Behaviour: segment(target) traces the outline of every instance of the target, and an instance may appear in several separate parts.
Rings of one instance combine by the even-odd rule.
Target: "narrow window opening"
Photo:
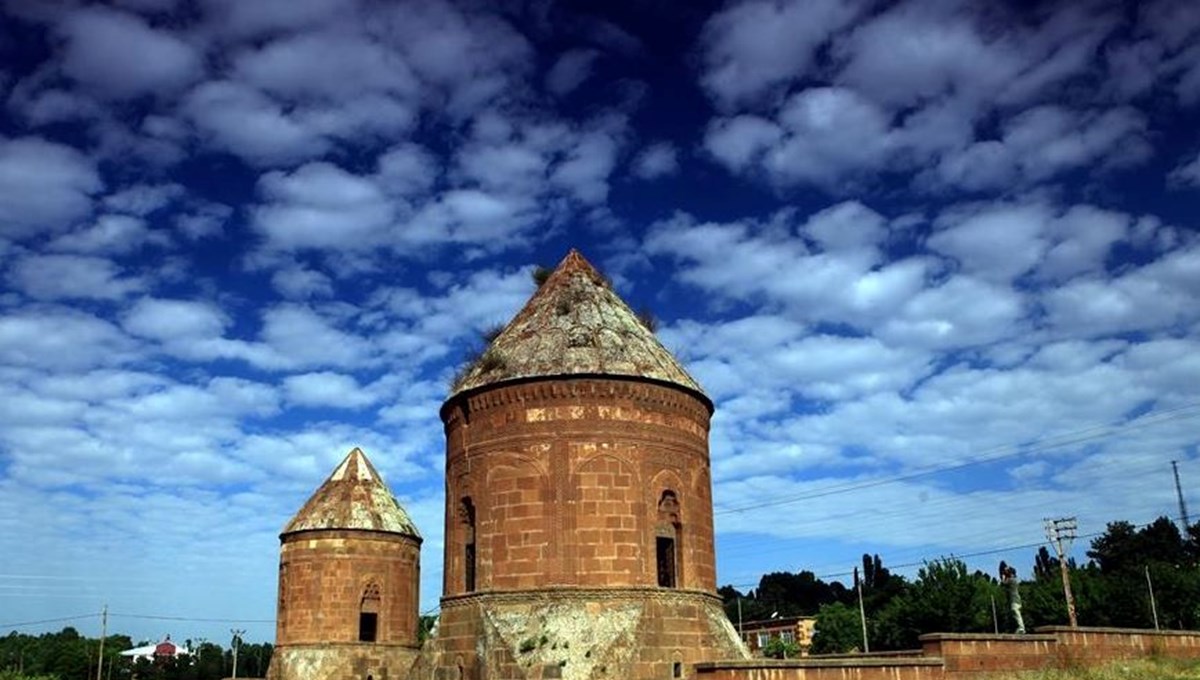
[[[675,492],[667,490],[662,493],[658,506],[658,519],[656,531],[656,548],[657,582],[660,587],[673,588],[678,587],[680,570],[679,547],[680,528],[679,515],[679,504]]]
[[[464,548],[463,552],[464,568],[464,592],[473,592],[476,588],[476,514],[471,498],[467,497],[462,499],[460,509],[460,519],[464,526]]]
[[[658,580],[658,586],[672,588],[676,587],[676,576],[675,543],[674,539],[670,537],[658,536],[656,540],[656,545]]]
[[[676,679],[682,678],[683,674],[682,663],[676,660],[673,665],[672,677]]]
[[[359,642],[375,642],[377,634],[377,614],[373,612],[361,612],[359,620]]]
[[[360,642],[376,642],[378,634],[378,615],[381,599],[379,586],[375,583],[370,581],[364,589],[360,604],[360,610],[358,638]]]

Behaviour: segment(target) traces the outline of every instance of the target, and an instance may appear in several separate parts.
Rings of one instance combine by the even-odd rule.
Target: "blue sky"
[[[764,571],[811,569],[823,576],[846,573],[865,550],[895,566],[955,553],[990,571],[1001,558],[1027,567],[1045,517],[1078,516],[1081,534],[1103,530],[1105,521],[1177,514],[1169,461],[1178,460],[1189,500],[1200,514],[1200,429],[1200,135],[1200,6],[1190,1],[1000,3],[945,0],[685,3],[354,3],[341,0],[126,0],[109,4],[4,2],[0,44],[0,624],[70,617],[111,607],[110,628],[141,636],[226,640],[236,618],[252,640],[272,640],[274,618],[278,531],[352,446],[363,447],[424,531],[422,610],[435,607],[440,588],[443,440],[437,412],[453,371],[483,329],[509,318],[533,290],[529,272],[577,247],[609,274],[631,305],[655,311],[661,336],[717,402],[712,441],[720,583],[750,587]],[[96,616],[72,622],[95,636]]]

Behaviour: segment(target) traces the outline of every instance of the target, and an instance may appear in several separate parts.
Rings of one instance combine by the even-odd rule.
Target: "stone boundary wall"
[[[1096,666],[1118,660],[1153,657],[1200,660],[1200,631],[1161,631],[1107,628],[1076,628],[1054,626],[1037,628],[1034,634],[1021,635],[1001,634],[936,633],[921,636],[922,649],[908,656],[886,655],[844,655],[814,656],[792,660],[757,659],[698,663],[695,668],[697,680],[962,680],[994,673],[1029,671],[1056,668]]]
[[[1092,665],[1098,660],[1102,662],[1155,656],[1176,659],[1200,659],[1200,632],[1188,631],[1153,631],[1138,629],[1108,628],[1075,628],[1055,626],[1038,628],[1037,632],[1052,634],[1057,638],[1059,655],[1066,664]]]

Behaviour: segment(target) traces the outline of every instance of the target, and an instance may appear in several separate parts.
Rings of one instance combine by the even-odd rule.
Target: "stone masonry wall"
[[[1030,634],[1023,635],[1001,634],[938,633],[921,636],[923,655],[930,658],[942,658],[946,674],[973,674],[982,672],[1036,670],[1054,667],[1057,663],[1058,639],[1052,635]]]
[[[349,530],[322,530],[284,535],[281,548],[276,647],[337,643],[359,643],[359,618],[365,592],[371,583],[378,587],[376,643],[418,647],[419,544],[413,539],[397,534]]]
[[[1113,628],[1075,628],[1055,626],[1038,628],[1036,632],[1051,634],[1057,639],[1059,654],[1066,664],[1078,663],[1082,660],[1099,660],[1106,661],[1153,656],[1181,659],[1200,659],[1200,633],[1189,631],[1155,631]]]
[[[716,597],[705,593],[662,589],[571,589],[485,594],[444,599],[436,638],[427,643],[412,680],[606,680],[691,678],[695,663],[712,658],[743,658],[746,654]]]
[[[678,588],[715,591],[710,477],[707,439],[710,412],[706,402],[679,388],[632,380],[579,378],[512,384],[453,399],[443,409],[447,442],[447,498],[444,596],[466,594],[467,546],[473,535],[475,550],[475,592],[522,590],[550,586],[609,587],[657,587],[656,537],[675,522],[679,529],[675,538]],[[679,505],[673,517],[659,511],[665,490],[672,492]],[[469,498],[475,514],[473,531],[461,500]]]
[[[813,656],[795,660],[716,660],[699,663],[696,667],[697,680],[942,680],[990,677],[994,674],[1057,668],[1093,667],[1119,660],[1141,658],[1200,659],[1200,631],[1155,631],[1124,629],[1044,627],[1029,635],[949,634],[941,633],[922,636],[922,648],[920,657],[903,658],[865,655]]]

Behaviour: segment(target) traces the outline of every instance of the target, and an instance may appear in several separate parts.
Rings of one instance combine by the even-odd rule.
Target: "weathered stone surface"
[[[356,529],[397,533],[419,538],[420,534],[405,510],[395,498],[362,451],[355,447],[283,530],[284,534],[316,529]]]
[[[281,537],[276,642],[269,673],[271,680],[377,680],[404,678],[418,652],[418,616],[420,539],[415,527],[360,449],[353,450],[288,525]]]
[[[702,389],[647,327],[611,288],[610,284],[576,251],[572,250],[516,316],[493,341],[485,352],[454,386],[455,394],[515,379],[575,375],[604,375],[651,379],[673,383],[700,394]]]
[[[690,676],[692,664],[715,658],[744,658],[748,656],[723,612],[718,598],[703,592],[655,589],[557,589],[553,590],[486,594],[444,600],[438,636],[427,643],[411,680],[433,680],[446,677],[483,678],[590,680],[641,678],[666,678]]]
[[[267,680],[405,680],[419,653],[417,649],[405,646],[362,644],[327,644],[308,646],[290,646],[275,650],[272,657]]]
[[[694,381],[583,258],[573,251],[497,338],[441,408],[447,442],[447,493],[443,600],[438,634],[424,649],[413,679],[644,680],[688,677],[697,661],[748,656],[722,610],[716,592],[708,431],[713,406]]]

